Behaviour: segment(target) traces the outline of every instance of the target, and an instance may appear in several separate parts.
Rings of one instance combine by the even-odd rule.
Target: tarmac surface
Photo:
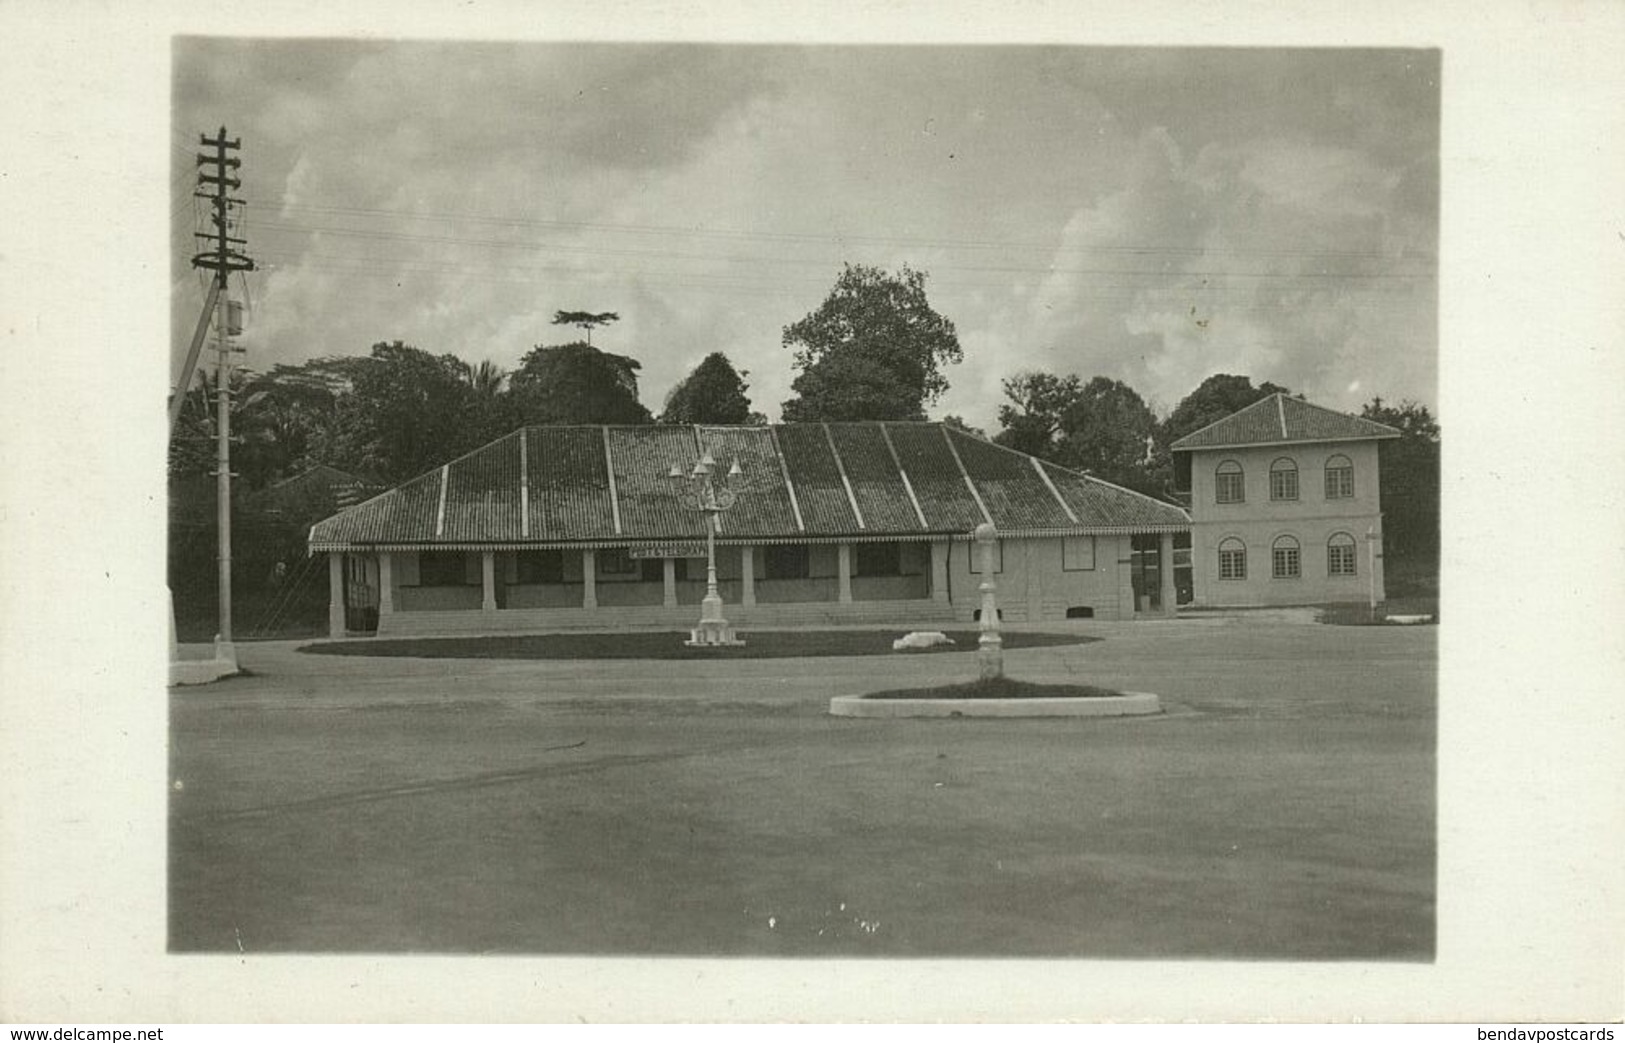
[[[773,956],[1035,956],[1429,960],[1434,938],[1436,627],[1320,627],[1301,614],[1247,615],[1043,626],[1103,639],[1095,643],[1006,652],[1011,677],[1157,692],[1168,711],[1154,718],[1097,720],[852,720],[827,715],[829,697],[973,676],[974,653],[727,662],[443,660],[308,656],[293,642],[238,645],[245,677],[171,692],[170,949],[179,951],[541,953]]]

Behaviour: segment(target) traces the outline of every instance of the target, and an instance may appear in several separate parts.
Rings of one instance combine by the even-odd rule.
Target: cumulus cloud
[[[1436,57],[1410,52],[1201,52],[1067,48],[646,46],[182,40],[176,46],[175,161],[188,165],[197,133],[224,124],[243,136],[247,237],[262,270],[252,277],[251,364],[262,367],[400,338],[428,350],[512,366],[529,347],[569,336],[548,323],[554,309],[618,310],[624,320],[593,339],[643,362],[644,402],[657,412],[666,390],[711,350],[749,371],[754,406],[775,415],[794,375],[780,332],[823,300],[844,261],[928,270],[931,302],[957,325],[967,355],[938,409],[992,427],[1002,378],[1027,367],[1123,379],[1167,409],[1213,371],[1247,372],[1350,409],[1359,393],[1430,400],[1436,372],[1432,264],[1437,194]],[[175,342],[181,353],[202,299],[189,277],[190,205],[176,217]]]

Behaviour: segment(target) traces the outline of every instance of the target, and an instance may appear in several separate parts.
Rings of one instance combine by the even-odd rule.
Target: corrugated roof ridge
[[[885,422],[879,424],[884,442],[901,479],[906,493],[922,529],[929,529],[929,525],[910,479],[897,451]]]
[[[958,468],[966,486],[987,524],[994,525],[992,516],[980,492],[968,472],[949,433],[947,425],[939,424],[945,442],[955,463]]]
[[[866,530],[867,525],[856,498],[854,489],[846,472],[845,465],[834,439],[829,422],[823,422],[821,426],[842,483],[859,529]]]
[[[1287,427],[1283,397],[1281,393],[1276,393],[1274,396],[1276,403],[1282,438],[1286,439],[1290,437]]]
[[[1307,408],[1345,420],[1352,420],[1364,425],[1370,425],[1392,433],[1396,437],[1401,436],[1402,432],[1392,426],[1357,415],[1340,411],[1303,399],[1292,399],[1295,408]]]
[[[1240,417],[1252,411],[1269,402],[1270,398],[1276,396],[1272,395],[1263,398],[1185,435],[1171,444],[1170,448],[1177,446],[1219,425]]]
[[[1150,502],[1158,506],[1174,509],[1189,518],[1188,512],[1178,505],[1088,474],[1047,461],[1040,460],[1043,466],[1055,469],[1073,477],[1131,495]]]

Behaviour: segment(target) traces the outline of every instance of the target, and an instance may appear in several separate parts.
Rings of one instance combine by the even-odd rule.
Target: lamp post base
[[[691,630],[691,637],[684,645],[691,647],[743,646],[745,642],[737,636],[734,630],[722,614],[721,598],[709,593],[702,601],[702,615],[698,625]]]

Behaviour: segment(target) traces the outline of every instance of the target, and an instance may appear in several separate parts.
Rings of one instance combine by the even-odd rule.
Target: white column
[[[495,555],[493,551],[487,550],[482,553],[482,611],[493,613],[496,609],[495,580]]]
[[[663,606],[668,607],[675,607],[677,603],[675,559],[667,557],[662,559],[663,569]]]
[[[1174,551],[1172,534],[1162,533],[1159,542],[1159,572],[1162,607],[1162,614],[1167,617],[1174,617],[1177,613],[1177,592],[1174,571]]]
[[[754,547],[746,546],[741,548],[741,580],[742,584],[741,605],[746,607],[756,605],[754,566]]]
[[[851,548],[849,543],[838,543],[838,601],[844,604],[852,602],[851,578]]]
[[[1115,543],[1118,566],[1118,594],[1120,618],[1126,620],[1135,619],[1137,612],[1136,598],[1133,585],[1132,566],[1132,536],[1122,535],[1115,538]]]
[[[947,605],[949,598],[948,559],[949,541],[939,540],[930,543],[931,563],[932,570],[931,588],[932,600]]]
[[[583,609],[597,609],[595,551],[591,549],[585,549],[582,553],[582,562],[584,586]]]
[[[379,611],[380,619],[394,613],[394,589],[392,563],[393,555],[389,551],[379,554]]]
[[[336,639],[343,638],[346,634],[344,595],[344,556],[342,552],[329,552],[329,569],[330,591],[329,622],[330,637]]]

